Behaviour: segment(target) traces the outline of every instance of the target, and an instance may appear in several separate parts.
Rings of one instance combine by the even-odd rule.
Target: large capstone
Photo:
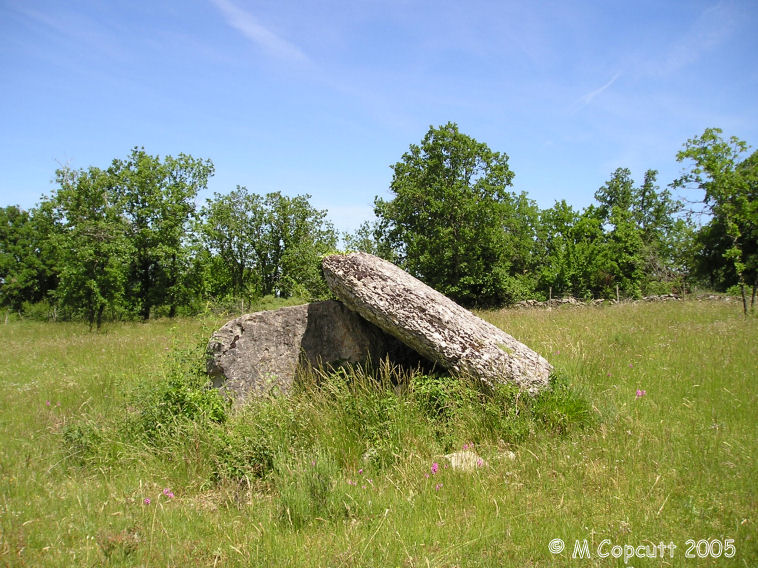
[[[531,392],[536,392],[546,386],[552,367],[543,357],[502,330],[478,317],[391,263],[367,253],[352,253],[345,255],[332,255],[323,260],[324,274],[329,287],[339,300],[366,319],[428,359],[459,375],[472,377],[489,384],[512,382]]]
[[[410,348],[336,301],[331,300],[244,315],[229,322],[213,334],[207,347],[207,370],[213,378],[214,385],[227,393],[238,404],[251,396],[269,393],[273,390],[287,392],[293,385],[298,367],[304,363],[316,366],[346,363],[378,363],[387,358],[393,363],[413,366],[429,364]]]

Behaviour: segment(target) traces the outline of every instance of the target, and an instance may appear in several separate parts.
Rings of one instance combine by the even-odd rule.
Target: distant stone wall
[[[683,299],[679,294],[667,294],[646,296],[638,300],[634,300],[624,299],[619,302],[615,300],[595,299],[587,301],[578,300],[572,297],[562,298],[555,298],[549,301],[527,300],[518,302],[508,307],[512,309],[537,308],[550,308],[562,306],[588,306],[611,305],[619,303],[660,302],[673,301],[678,301]],[[699,301],[710,301],[733,302],[741,301],[741,299],[736,297],[719,294],[710,294],[687,295],[684,299]]]
[[[546,308],[564,306],[569,306],[610,305],[620,303],[641,302],[659,302],[677,300],[682,298],[676,294],[663,294],[643,297],[641,300],[622,300],[618,302],[615,300],[595,299],[587,301],[582,301],[572,297],[562,298],[555,298],[547,301],[529,300],[520,301],[509,307],[514,308]]]

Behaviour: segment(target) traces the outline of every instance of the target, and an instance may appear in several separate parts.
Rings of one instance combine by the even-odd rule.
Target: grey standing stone
[[[471,376],[489,384],[510,381],[531,392],[536,392],[546,386],[552,367],[544,358],[497,327],[483,320],[391,263],[367,253],[352,253],[347,255],[333,255],[323,259],[323,269],[327,283],[334,294],[351,309],[427,358],[454,373]]]
[[[239,403],[251,396],[265,394],[274,389],[288,392],[295,378],[298,365],[306,361],[314,365],[348,362],[363,363],[369,360],[376,363],[388,356],[393,363],[416,365],[427,363],[416,353],[396,339],[362,318],[339,302],[331,300],[244,315],[229,322],[213,334],[207,347],[207,371],[213,378],[214,385],[224,391]]]

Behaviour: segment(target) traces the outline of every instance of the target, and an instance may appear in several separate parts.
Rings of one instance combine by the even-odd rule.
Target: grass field
[[[743,317],[737,304],[688,301],[560,309],[486,312],[481,315],[547,357],[563,380],[560,393],[534,402],[509,391],[479,395],[444,378],[414,377],[387,370],[378,382],[359,376],[324,377],[288,398],[273,397],[238,414],[219,412],[213,397],[196,386],[197,346],[224,321],[190,320],[108,325],[99,333],[89,333],[85,325],[14,322],[0,326],[3,351],[0,374],[0,566],[758,566],[758,393],[758,319]],[[482,457],[481,465],[468,473],[449,468],[443,454],[465,447]],[[584,558],[572,558],[575,544],[587,541]],[[561,538],[566,549],[554,554],[549,547]]]

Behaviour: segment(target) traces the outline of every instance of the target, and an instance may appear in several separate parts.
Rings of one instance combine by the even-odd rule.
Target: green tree
[[[224,295],[231,293],[233,297],[255,295],[259,286],[257,279],[255,241],[261,238],[263,219],[262,199],[257,195],[249,193],[245,187],[237,186],[237,189],[226,195],[215,193],[213,199],[207,199],[205,207],[201,211],[202,222],[199,230],[202,241],[209,253],[217,258],[220,262],[214,264],[216,279],[219,284],[214,292]]]
[[[574,296],[587,298],[594,297],[611,297],[615,295],[613,290],[617,274],[617,270],[607,242],[607,236],[603,227],[602,215],[598,213],[597,208],[593,204],[584,210],[571,230],[572,247],[573,253],[571,263],[573,269],[574,279],[572,285]]]
[[[195,217],[195,201],[198,191],[206,188],[208,179],[214,172],[213,162],[182,154],[177,157],[167,156],[162,160],[157,156],[147,154],[144,149],[135,147],[126,160],[114,160],[108,172],[112,179],[129,225],[129,235],[134,251],[130,268],[129,291],[134,307],[146,321],[154,307],[168,305],[170,318],[174,316],[178,306],[187,301],[187,283],[183,276],[189,265],[188,233]]]
[[[552,294],[557,297],[567,294],[573,294],[581,297],[585,295],[585,291],[576,291],[575,287],[580,269],[576,262],[577,250],[577,244],[574,238],[574,232],[580,216],[564,199],[550,207],[540,212],[540,232],[538,242],[541,250],[539,255],[540,261],[537,268],[538,286],[543,293]]]
[[[734,136],[724,139],[720,128],[707,128],[702,135],[688,140],[677,155],[677,161],[690,161],[690,169],[673,183],[674,187],[701,190],[700,202],[705,206],[705,212],[711,216],[704,241],[716,244],[714,251],[723,250],[722,256],[727,273],[732,270],[742,293],[743,311],[747,315],[748,307],[745,291],[747,286],[752,286],[751,310],[753,306],[758,280],[758,187],[758,153],[745,157],[749,149],[745,142]]]
[[[659,289],[661,284],[678,280],[681,276],[674,244],[682,246],[681,239],[684,234],[681,220],[676,220],[675,215],[680,209],[680,204],[673,200],[668,190],[661,191],[656,184],[657,170],[646,170],[642,185],[635,186],[630,170],[618,167],[613,173],[610,179],[594,194],[598,204],[594,211],[603,224],[605,232],[605,243],[609,249],[608,261],[602,268],[610,287],[618,286],[627,296],[638,296],[645,291]],[[613,291],[607,288],[602,293],[607,296]]]
[[[14,310],[20,310],[25,302],[35,303],[47,299],[48,293],[56,288],[57,280],[50,254],[50,248],[47,239],[49,232],[49,224],[45,223],[43,211],[35,208],[29,213],[16,205],[0,208],[0,305],[9,307]]]
[[[280,270],[274,271],[271,292],[284,297],[299,296],[310,298],[319,298],[328,296],[329,292],[322,275],[320,259],[323,255],[335,250],[339,238],[333,226],[327,219],[327,210],[316,210],[309,202],[311,195],[306,195],[291,197],[283,196],[278,193],[267,194],[266,203],[273,213],[271,226],[272,230],[269,241],[276,252],[281,255],[279,260]],[[271,260],[271,265],[276,265],[276,255]]]
[[[384,231],[384,237],[402,266],[439,291],[466,305],[497,305],[509,300],[509,280],[511,269],[506,233],[509,220],[518,206],[516,197],[507,191],[515,174],[508,168],[508,156],[491,150],[488,146],[460,132],[456,124],[449,123],[438,128],[430,127],[420,145],[411,145],[400,161],[392,166],[394,172],[390,190],[395,196],[390,200],[375,198],[375,212]]]
[[[50,235],[59,259],[59,283],[56,294],[61,304],[67,308],[82,312],[92,329],[93,324],[100,328],[105,310],[117,311],[123,300],[129,254],[131,250],[127,235],[127,224],[122,215],[122,210],[109,173],[94,167],[84,170],[59,169],[56,173],[56,181],[59,187],[49,202],[56,222],[56,229]]]
[[[625,295],[640,296],[643,274],[642,238],[635,209],[637,195],[630,170],[618,167],[607,182],[594,195],[600,206],[595,210],[607,228],[606,243],[608,250],[607,261],[603,267],[608,279],[608,284],[619,287]],[[603,290],[605,297],[611,294],[610,285]]]
[[[213,199],[208,200],[202,212],[203,221],[200,231],[206,248],[210,254],[222,261],[214,265],[225,274],[223,280],[229,283],[231,294],[260,295],[321,297],[327,293],[319,268],[319,256],[335,249],[338,238],[333,227],[326,219],[326,212],[312,208],[309,195],[290,197],[277,192],[262,196],[250,193],[245,187],[239,187],[227,195],[215,194]]]
[[[392,262],[396,261],[392,248],[384,237],[385,231],[379,220],[376,219],[372,221],[365,221],[356,229],[352,232],[344,232],[342,239],[345,250],[365,252],[385,259]]]
[[[644,272],[648,285],[652,282],[676,282],[686,277],[688,268],[684,260],[686,251],[691,248],[688,241],[691,237],[690,227],[686,220],[677,216],[682,210],[682,203],[674,199],[668,189],[661,189],[656,183],[658,171],[654,170],[647,170],[642,184],[635,191],[635,200],[633,206],[633,214],[640,233],[643,247],[642,254]]]

